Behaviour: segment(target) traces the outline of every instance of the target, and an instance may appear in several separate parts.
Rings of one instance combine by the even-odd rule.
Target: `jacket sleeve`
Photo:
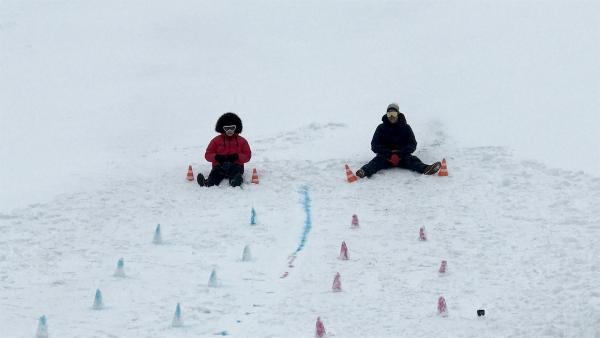
[[[212,139],[207,148],[205,154],[205,159],[209,162],[215,163],[215,158],[217,146],[215,139]]]
[[[400,157],[403,157],[413,153],[416,150],[417,142],[411,127],[407,125],[408,133],[408,141],[406,145],[400,149],[399,149],[398,153]]]
[[[238,161],[242,164],[247,163],[251,158],[251,150],[249,145],[247,141],[244,139],[242,143],[241,151],[238,155],[239,157]]]
[[[371,143],[371,148],[373,152],[386,158],[388,158],[389,157],[391,153],[391,149],[387,145],[383,144],[382,135],[382,130],[381,132],[382,125],[381,125],[379,126],[378,126],[373,136]]]

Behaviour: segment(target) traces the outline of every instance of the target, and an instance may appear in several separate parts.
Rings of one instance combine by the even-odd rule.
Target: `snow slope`
[[[222,187],[201,190],[195,183],[184,182],[185,168],[173,162],[160,175],[140,174],[123,178],[92,194],[74,194],[1,216],[0,268],[3,337],[31,336],[37,316],[47,315],[51,337],[198,337],[223,332],[239,337],[285,337],[312,336],[317,315],[323,319],[327,332],[343,337],[424,336],[598,336],[600,324],[600,294],[597,289],[600,269],[594,258],[598,256],[600,179],[579,173],[547,168],[537,163],[517,160],[505,149],[497,147],[449,148],[442,132],[422,135],[429,143],[418,155],[426,159],[448,153],[450,177],[426,177],[396,169],[353,184],[346,184],[342,157],[316,161],[256,159],[251,165],[259,168],[260,185],[246,185],[244,190]],[[340,147],[353,132],[343,124],[313,125],[286,133],[287,151],[305,153],[333,142]],[[298,247],[306,216],[301,190],[305,184],[308,188],[312,228],[291,269],[287,266],[288,256]],[[177,302],[181,302],[185,327],[169,328]],[[99,312],[91,309],[95,288],[103,291],[106,309]],[[437,298],[442,294],[448,302],[449,317],[436,316]],[[151,244],[155,223],[162,224],[164,245]],[[124,257],[127,278],[112,277],[118,258]],[[334,294],[330,287],[336,272],[341,273],[343,292]],[[215,268],[221,284],[217,289],[207,287],[211,269]],[[348,244],[350,261],[337,260],[342,240]],[[241,263],[242,248],[249,243],[255,260]],[[440,277],[437,272],[441,259],[448,260],[448,274]],[[351,214],[356,213],[361,222],[358,230],[350,229]],[[418,242],[418,228],[425,225],[429,240]],[[183,159],[190,155],[190,149],[169,149]],[[257,210],[258,225],[249,225],[251,207]],[[269,138],[255,140],[255,149],[271,142]],[[487,310],[485,319],[475,317],[479,307]],[[155,152],[151,157],[157,161],[167,155]],[[206,163],[195,166],[207,171]],[[355,169],[362,162],[350,162]]]
[[[599,5],[593,1],[505,2],[285,2],[179,1],[170,5],[154,1],[4,1],[0,1],[0,204],[0,337],[34,337],[38,317],[47,315],[49,337],[195,337],[226,333],[235,337],[304,337],[314,335],[315,321],[320,315],[329,334],[339,337],[455,336],[541,336],[600,337],[599,247],[600,197],[599,161],[595,138],[599,130]],[[451,177],[425,177],[401,170],[391,170],[352,184],[345,183],[344,163],[356,170],[373,156],[368,142],[388,102],[397,100],[420,141],[416,155],[428,163],[446,156]],[[229,109],[240,113],[254,154],[246,169],[257,168],[262,182],[240,190],[223,186],[206,190],[184,180],[188,164],[207,174],[210,165],[201,158],[217,117]],[[445,319],[435,314],[438,296],[445,296],[450,314]],[[177,302],[181,304],[184,327],[170,328]],[[91,309],[96,288],[104,293],[105,310]],[[165,244],[151,243],[156,224],[161,223]],[[343,293],[330,291],[335,272],[341,273]],[[348,244],[350,261],[337,260],[342,240]],[[121,257],[125,263],[126,279],[112,276]],[[207,287],[213,267],[221,283],[216,289]],[[243,246],[250,245],[254,260],[241,262]],[[442,277],[436,272],[442,259],[448,260],[448,273]],[[417,241],[420,226],[427,227],[429,241]],[[351,214],[359,215],[360,229],[350,230]],[[289,257],[300,245],[305,232],[305,243],[289,268]],[[257,210],[258,225],[249,226],[251,207]],[[476,318],[478,308],[486,309],[486,318]],[[311,205],[303,205],[306,187]]]

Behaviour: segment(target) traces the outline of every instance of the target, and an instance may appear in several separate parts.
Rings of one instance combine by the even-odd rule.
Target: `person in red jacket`
[[[212,169],[207,179],[200,173],[197,177],[197,181],[200,186],[208,186],[219,185],[223,179],[227,178],[231,186],[235,187],[239,186],[243,183],[244,163],[247,163],[251,158],[251,151],[248,143],[246,139],[239,135],[242,131],[243,127],[241,119],[234,113],[228,112],[219,117],[215,127],[215,131],[220,134],[210,141],[205,153],[205,159],[212,163]]]

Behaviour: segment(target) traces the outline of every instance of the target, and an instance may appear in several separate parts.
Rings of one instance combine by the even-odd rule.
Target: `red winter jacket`
[[[251,151],[247,140],[238,134],[234,134],[233,136],[229,137],[222,133],[212,139],[207,148],[205,154],[205,159],[212,163],[213,168],[219,164],[215,159],[215,155],[219,154],[221,155],[238,154],[239,158],[235,163],[243,166],[244,163],[248,162],[251,158]]]

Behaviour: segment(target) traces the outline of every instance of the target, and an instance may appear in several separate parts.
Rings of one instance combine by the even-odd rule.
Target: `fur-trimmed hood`
[[[215,127],[215,131],[218,133],[224,133],[223,127],[229,125],[236,125],[235,134],[239,134],[242,132],[243,128],[242,120],[236,114],[231,112],[228,112],[220,116],[216,123]]]

